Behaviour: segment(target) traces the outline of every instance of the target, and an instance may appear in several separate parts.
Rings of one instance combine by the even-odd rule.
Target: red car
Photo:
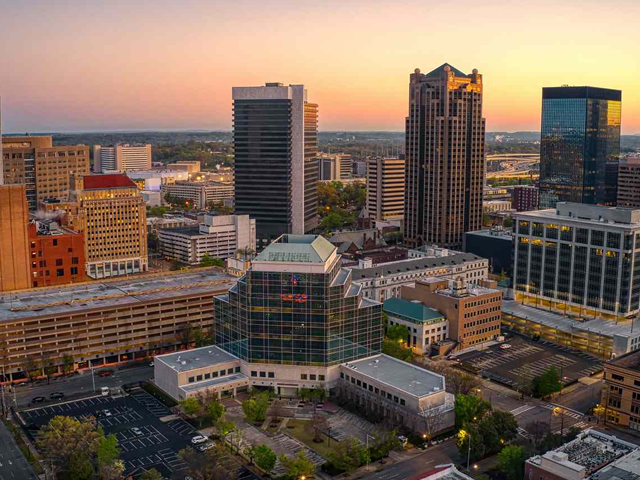
[[[99,372],[98,375],[100,377],[108,377],[113,375],[113,372],[109,371]]]

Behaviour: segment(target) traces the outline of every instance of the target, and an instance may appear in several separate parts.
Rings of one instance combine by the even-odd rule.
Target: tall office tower
[[[31,210],[35,210],[39,203],[51,200],[65,201],[69,198],[70,176],[78,174],[89,174],[89,149],[85,146],[53,146],[52,136],[21,136],[9,137],[2,137],[3,149],[3,160],[2,165],[5,184],[26,184],[27,201]]]
[[[395,220],[402,220],[404,216],[405,186],[405,159],[369,157],[367,167],[367,211],[370,218],[378,222],[383,222]]]
[[[620,153],[621,91],[594,87],[572,87],[565,86],[543,88],[541,139],[540,188],[540,208],[553,208],[557,202],[571,202],[593,204],[607,204],[607,191],[612,192],[612,187],[607,188],[607,163],[616,162]],[[616,176],[609,176],[614,182]]]
[[[3,167],[4,161],[3,153],[2,130],[2,100],[0,96],[0,186],[4,184],[4,165]]]
[[[318,182],[317,105],[307,102],[307,92],[302,85],[284,86],[280,83],[268,83],[263,87],[233,87],[235,174],[235,214],[247,214],[256,219],[258,242],[270,241],[285,233],[302,234],[317,227]]]
[[[640,208],[640,158],[622,160],[619,165],[617,199],[617,206],[626,207]]]
[[[283,235],[268,246],[254,260],[249,270],[227,294],[215,298],[214,309],[216,345],[251,364],[272,364],[271,375],[285,386],[295,386],[310,373],[310,380],[330,381],[336,378],[337,366],[342,363],[368,357],[380,353],[383,339],[382,304],[364,298],[361,286],[352,282],[351,271],[342,268],[341,256],[337,252],[337,248],[320,235]]]
[[[28,232],[29,211],[26,199],[26,187],[22,185],[5,185],[0,187],[0,291],[7,291],[31,288],[31,263]]]
[[[483,86],[482,77],[475,68],[468,76],[446,63],[429,73],[423,75],[418,68],[410,77],[409,100],[409,114],[406,120],[406,180],[404,242],[411,248],[427,244],[435,244],[446,247],[461,247],[464,232],[477,230],[482,227],[482,203],[485,168],[484,148],[485,120],[482,116]]]
[[[96,173],[104,173],[110,171],[126,172],[131,171],[149,170],[152,165],[152,148],[150,144],[142,145],[130,145],[129,144],[106,147],[98,145],[94,145],[94,164],[93,171]]]
[[[84,234],[86,273],[90,278],[103,278],[147,271],[147,242],[146,207],[143,198],[134,182],[123,174],[76,176],[72,199],[77,202],[77,217],[72,222],[75,229]]]

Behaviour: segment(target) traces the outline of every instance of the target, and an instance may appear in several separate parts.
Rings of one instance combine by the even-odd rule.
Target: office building
[[[211,204],[222,204],[227,200],[234,199],[234,185],[232,184],[213,181],[177,181],[172,184],[162,184],[162,190],[163,196],[169,195],[174,198],[181,199],[189,203],[198,209],[204,209]]]
[[[619,165],[618,177],[617,206],[624,207],[640,208],[640,158],[629,158],[631,159],[622,160]]]
[[[94,173],[119,172],[125,172],[141,170],[150,170],[152,166],[152,149],[150,144],[142,145],[125,145],[106,146],[94,145],[93,152],[94,163],[93,169]]]
[[[318,157],[319,167],[319,180],[324,181],[341,181],[352,177],[352,162],[351,155],[347,154],[334,154],[320,153]]]
[[[179,215],[166,214],[162,217],[147,217],[147,233],[158,235],[159,230],[164,229],[184,229],[197,230],[199,226],[200,222],[195,219],[186,217]]]
[[[532,480],[581,480],[585,479],[598,480],[640,480],[640,451],[638,445],[621,440],[614,435],[610,435],[591,429],[587,429],[582,432],[573,440],[556,449],[549,451],[542,455],[537,455],[526,460],[524,478]]]
[[[492,227],[491,229],[465,233],[463,239],[463,251],[469,253],[475,254],[479,257],[487,259],[489,264],[489,271],[496,275],[501,275],[504,273],[507,277],[511,278],[513,270],[513,245],[514,239],[512,230],[506,230],[500,227]]]
[[[485,201],[482,203],[483,211],[487,213],[491,213],[504,212],[510,211],[512,208],[512,204],[510,200],[491,200],[489,201]]]
[[[403,287],[400,295],[402,299],[419,302],[442,313],[448,321],[448,337],[457,343],[457,348],[462,349],[483,344],[496,339],[500,335],[502,292],[496,289],[496,283],[486,280],[480,280],[476,282],[467,282],[461,279],[450,280],[438,278],[428,278],[416,282],[414,287]]]
[[[406,119],[406,167],[404,243],[410,247],[435,244],[444,247],[461,247],[463,232],[479,230],[482,226],[482,207],[485,166],[484,154],[485,142],[485,120],[482,116],[483,90],[482,77],[475,68],[469,76],[446,63],[427,74],[422,74],[418,68],[410,77],[409,96],[409,113]]]
[[[204,223],[200,224],[198,229],[189,228],[158,230],[158,237],[160,254],[165,257],[175,259],[185,264],[196,265],[201,263],[203,258],[206,254],[213,258],[225,259],[233,256],[237,250],[256,250],[256,230],[255,219],[250,219],[248,215],[205,215]]]
[[[287,233],[302,234],[315,228],[318,224],[317,213],[318,201],[317,192],[318,174],[317,105],[307,102],[307,93],[303,85],[285,86],[279,83],[268,83],[263,87],[233,87],[233,128],[235,161],[235,213],[256,217],[259,243],[267,242]]]
[[[381,302],[393,297],[399,297],[402,286],[413,286],[418,280],[430,277],[438,277],[451,279],[461,277],[469,281],[475,281],[487,278],[488,274],[488,261],[475,255],[434,247],[430,247],[423,252],[415,253],[409,252],[410,259],[380,264],[374,266],[372,262],[362,261],[356,266],[348,267],[352,272],[353,280],[362,286],[364,297]]]
[[[65,226],[51,220],[40,220],[29,224],[29,231],[32,283],[32,287],[54,286],[85,281],[85,271],[84,240],[83,235]]]
[[[2,130],[2,100],[0,96],[0,186],[4,185],[4,160],[3,151]]]
[[[581,317],[598,317],[619,321],[633,317],[640,312],[640,255],[637,249],[640,244],[640,210],[561,202],[553,209],[518,213],[514,216],[515,234],[514,271],[514,286],[517,300]]]
[[[60,373],[64,364],[63,355],[73,356],[73,369],[84,369],[141,358],[193,344],[193,331],[202,329],[205,334],[209,334],[213,323],[213,296],[227,291],[236,279],[213,269],[200,269],[189,273],[177,272],[138,276],[134,279],[122,279],[37,289],[0,295],[0,336],[3,340],[3,372],[9,380],[26,379],[24,368],[27,359],[32,359],[39,365],[42,358],[48,358]]]
[[[448,321],[441,313],[434,309],[426,306],[418,301],[413,301],[397,298],[390,298],[384,302],[384,311],[388,317],[389,326],[398,325],[405,326],[408,330],[408,336],[405,343],[416,353],[428,355],[431,351],[431,347],[439,342],[448,338]]]
[[[402,220],[404,216],[405,188],[405,159],[369,157],[367,167],[367,200],[366,207],[369,217],[376,222],[385,222],[395,220]]]
[[[279,393],[286,395],[295,393],[296,388],[319,386],[325,382],[333,382],[337,376],[337,364],[374,355],[381,351],[384,329],[382,322],[382,304],[363,298],[361,286],[352,282],[350,271],[342,268],[340,256],[336,248],[321,236],[305,235],[283,235],[261,252],[253,261],[248,271],[226,295],[215,298],[216,344],[251,365],[252,377],[260,379],[265,375],[256,373],[268,367],[270,372],[265,381]]]
[[[75,229],[84,235],[86,272],[89,277],[96,279],[143,272],[147,270],[147,245],[146,208],[143,198],[134,182],[123,174],[75,176],[75,189],[72,194],[72,199],[76,201],[78,206],[77,218],[73,223]]]
[[[2,137],[3,149],[3,175],[5,184],[22,184],[26,186],[27,201],[31,210],[35,210],[40,202],[51,200],[65,201],[69,199],[70,179],[72,175],[83,175],[89,173],[89,148],[84,146],[53,146],[52,136],[40,136],[36,137],[26,136]]]
[[[604,378],[605,386],[602,392],[602,399],[601,403],[605,408],[605,416],[607,422],[636,431],[640,431],[640,351],[636,350],[640,347],[640,339],[636,339],[634,351],[610,360],[604,367]]]
[[[539,191],[538,187],[531,185],[517,185],[513,187],[512,196],[512,208],[519,212],[537,210],[539,203]]]
[[[179,181],[185,181],[189,180],[189,175],[186,171],[176,170],[142,170],[136,171],[126,172],[126,175],[134,181],[140,190],[153,191],[161,191],[163,185],[169,184],[173,184]]]
[[[166,168],[171,171],[178,171],[185,172],[190,175],[196,174],[201,171],[201,161],[179,161],[174,163],[166,165]]]
[[[26,185],[0,185],[0,292],[31,288],[31,259],[28,234],[29,210],[26,199]]]
[[[594,87],[564,87],[543,88],[542,101],[542,120],[540,174],[539,184],[540,192],[540,209],[553,208],[559,202],[570,202],[592,204],[605,204],[607,194],[606,176],[607,162],[616,162],[620,153],[621,91]]]

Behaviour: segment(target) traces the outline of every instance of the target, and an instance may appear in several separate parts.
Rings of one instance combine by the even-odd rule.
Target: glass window
[[[189,377],[188,382],[190,383],[194,383],[195,379],[195,377],[191,376],[193,377]]]
[[[301,380],[307,380],[307,374],[301,374]]]
[[[201,375],[197,375],[196,379],[197,381],[201,381],[203,380],[203,376]]]
[[[257,371],[251,371],[251,377],[257,377]]]
[[[268,372],[268,378],[273,378],[275,377],[274,372]]]
[[[260,372],[259,373],[259,377],[262,378],[266,378],[266,372],[262,371]]]

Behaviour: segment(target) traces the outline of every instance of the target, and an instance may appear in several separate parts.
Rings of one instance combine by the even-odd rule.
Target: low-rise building
[[[42,220],[29,224],[29,233],[31,260],[32,287],[41,287],[67,284],[86,280],[85,272],[84,240],[83,235],[64,226],[50,220]]]
[[[472,478],[459,471],[454,464],[445,464],[443,465],[438,465],[434,468],[430,470],[413,476],[406,480],[472,480]]]
[[[402,287],[401,298],[408,300],[417,301],[440,312],[447,318],[449,338],[457,342],[457,350],[483,344],[496,339],[500,335],[501,317],[502,291],[496,289],[496,283],[488,280],[480,280],[472,282],[468,282],[462,279],[449,280],[440,278],[426,278],[415,283],[415,287]]]
[[[605,415],[608,422],[640,432],[640,350],[617,357],[604,365],[604,377],[605,387],[603,391],[602,404],[605,408]],[[640,347],[640,339],[636,339],[636,348]]]
[[[488,260],[472,254],[431,247],[421,252],[419,257],[415,251],[409,250],[409,260],[399,261],[364,267],[357,266],[349,267],[352,271],[354,281],[362,286],[365,297],[382,302],[389,298],[400,296],[400,291],[403,286],[413,286],[418,281],[427,277],[456,278],[461,277],[468,281],[477,281],[488,277]]]
[[[256,250],[256,222],[247,215],[206,215],[198,229],[186,228],[158,230],[159,248],[161,255],[178,260],[183,263],[194,265],[200,264],[203,258],[207,253],[210,257],[223,259],[233,256],[237,250]]]
[[[185,172],[188,174],[193,174],[201,172],[201,161],[178,161],[171,164],[167,164],[166,167],[168,170],[175,171],[180,171]]]
[[[529,185],[518,185],[513,187],[512,196],[512,208],[519,212],[537,210],[539,205],[539,190],[537,186]]]
[[[234,184],[211,181],[178,181],[172,184],[166,184],[162,186],[163,196],[168,194],[172,197],[184,200],[191,203],[195,208],[204,209],[211,203],[222,203],[226,200],[234,197]]]
[[[489,213],[508,211],[512,209],[512,205],[511,200],[492,200],[488,201],[483,201],[483,211]]]
[[[640,476],[640,451],[638,445],[623,441],[613,436],[588,429],[579,434],[576,439],[554,450],[529,458],[525,463],[525,472],[524,479],[529,480],[581,480],[585,479],[598,480],[638,480]]]
[[[503,273],[510,278],[513,273],[513,245],[514,241],[513,232],[499,227],[492,227],[491,229],[467,232],[463,236],[463,251],[469,253],[488,259],[490,272],[496,275],[500,275]]]
[[[178,216],[170,214],[166,214],[161,217],[147,217],[147,229],[149,233],[158,234],[158,231],[162,229],[181,229],[186,228],[197,229],[200,222],[195,219],[183,216]]]
[[[431,346],[448,338],[448,321],[441,313],[434,309],[426,306],[418,301],[413,301],[397,298],[390,298],[384,302],[384,310],[388,317],[389,326],[398,325],[407,327],[408,331],[407,345],[412,348],[415,353],[422,354],[429,354],[431,350]]]

